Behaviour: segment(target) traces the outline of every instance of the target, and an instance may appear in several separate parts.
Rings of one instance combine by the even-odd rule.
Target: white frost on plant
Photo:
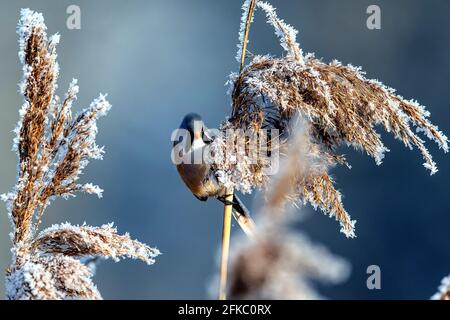
[[[65,108],[63,111],[65,116],[69,118],[71,117],[71,115],[72,105],[75,100],[77,100],[77,96],[79,92],[78,80],[74,78],[73,78],[70,84],[67,92],[65,97],[65,101],[66,103]]]
[[[100,94],[99,97],[94,100],[90,105],[91,111],[97,113],[98,117],[102,117],[107,115],[111,108],[111,104],[106,100],[107,95],[105,94]]]
[[[99,118],[107,115],[111,108],[111,104],[106,99],[107,95],[100,94],[87,108],[78,113],[72,126],[68,128],[68,134],[66,138],[67,143],[62,146],[55,157],[54,169],[55,169],[65,161],[65,157],[69,148],[76,150],[81,156],[77,172],[68,179],[64,181],[65,185],[69,185],[76,182],[88,164],[90,159],[102,160],[105,152],[103,146],[96,145],[96,137],[98,132],[97,121]],[[68,107],[66,108],[67,116],[70,115],[71,100],[75,99],[79,89],[75,78],[69,88],[68,96],[74,97],[69,100]],[[85,191],[91,194],[95,194],[101,198],[103,190],[89,183],[84,185],[79,185],[82,191]],[[74,195],[70,189],[68,193],[62,195],[66,197]],[[56,172],[53,170],[53,174]]]
[[[440,286],[439,284],[438,290],[431,298],[431,300],[441,300],[445,297],[448,301],[450,298],[450,275],[442,279]]]
[[[25,100],[19,112],[20,118],[14,132],[15,136],[13,140],[13,145],[12,150],[17,152],[20,141],[19,135],[22,128],[22,121],[30,106],[30,104],[26,97],[27,93],[27,87],[29,83],[29,78],[33,71],[33,64],[40,61],[35,60],[29,64],[26,60],[26,50],[30,37],[34,34],[40,34],[41,38],[37,39],[44,43],[48,43],[47,54],[45,58],[48,62],[45,66],[52,75],[51,89],[51,95],[53,96],[57,86],[56,82],[59,74],[59,66],[56,60],[57,58],[56,47],[60,39],[59,33],[52,36],[47,41],[46,26],[42,14],[26,8],[27,9],[21,9],[19,22],[17,28],[17,33],[19,37],[19,50],[18,54],[22,69],[23,74],[22,79],[19,83],[19,93],[25,96]]]
[[[12,263],[7,272],[6,281],[6,294],[8,299],[102,299],[92,280],[93,273],[90,266],[84,265],[97,258],[111,258],[116,261],[122,258],[140,259],[150,265],[160,253],[158,249],[150,247],[136,240],[132,240],[128,234],[119,235],[112,224],[99,227],[73,226],[67,223],[51,227],[38,234],[39,223],[46,208],[56,198],[74,196],[76,192],[85,192],[102,197],[103,189],[91,183],[77,184],[79,178],[90,159],[102,159],[105,148],[97,146],[95,139],[98,131],[97,120],[109,112],[111,105],[103,93],[73,119],[72,114],[72,104],[76,100],[79,89],[77,79],[72,80],[63,101],[55,94],[59,69],[57,61],[56,47],[60,40],[60,35],[56,34],[47,39],[46,28],[42,14],[23,8],[17,30],[19,37],[19,58],[23,68],[23,78],[19,86],[20,94],[24,96],[24,102],[19,112],[20,118],[15,131],[13,150],[18,154],[18,180],[11,192],[0,196],[0,200],[6,202],[12,227],[11,238],[13,245],[11,249]]]
[[[82,188],[83,191],[89,194],[93,194],[97,196],[97,197],[102,199],[104,190],[100,188],[100,187],[91,183],[86,183],[88,184],[84,184]]]
[[[243,52],[242,52],[244,45],[245,31],[247,20],[247,16],[249,11],[249,7],[251,2],[251,0],[245,0],[242,6],[242,13],[240,27],[239,35],[239,39],[238,46],[237,44],[238,50],[236,55],[236,59],[240,64],[242,56]],[[250,22],[250,23],[253,22],[254,17],[252,15]],[[247,38],[247,43],[245,44],[248,44],[248,40]]]
[[[136,240],[132,240],[128,233],[120,236],[112,223],[103,225],[99,227],[93,227],[85,224],[80,226],[67,223],[56,224],[46,229],[39,233],[34,242],[37,250],[45,254],[52,253],[70,253],[71,256],[79,258],[93,257],[110,258],[117,262],[122,258],[140,259],[150,265],[155,264],[155,258],[161,254],[160,250],[148,246]]]
[[[402,96],[398,94],[394,88],[387,86],[377,79],[370,79],[366,78],[366,74],[361,67],[357,67],[350,64],[346,65],[350,70],[354,71],[360,80],[381,88],[388,100],[387,103],[395,112],[403,122],[407,124],[412,121],[416,128],[416,132],[418,133],[422,132],[429,139],[437,144],[446,154],[449,150],[448,141],[449,143],[448,137],[441,132],[438,127],[430,123],[425,126],[421,123],[415,122],[415,118],[408,115],[400,108],[399,103],[408,103],[419,110],[421,116],[425,119],[429,118],[430,113],[425,106],[421,105],[415,100],[407,100]],[[423,166],[430,171],[430,175],[433,175],[438,172],[438,168],[431,155],[425,146],[423,140],[417,137],[418,146],[417,147],[422,154],[424,161]],[[385,152],[389,152],[389,149],[385,148],[380,148],[378,152],[378,156],[375,158],[377,165],[381,164]],[[334,60],[331,65],[338,66],[342,66],[341,62]],[[408,148],[412,149],[413,147],[409,141],[403,141]],[[389,127],[388,123],[384,123],[388,132],[391,132],[393,129]],[[408,127],[408,134],[415,135]],[[401,140],[399,137],[396,138]]]
[[[262,171],[258,173],[253,170],[253,166],[257,164],[264,166],[269,165],[269,159],[259,150],[261,141],[255,132],[247,131],[245,133],[241,130],[234,130],[229,122],[224,122],[220,129],[222,134],[216,137],[213,142],[209,145],[210,151],[213,156],[212,162],[214,169],[214,173],[220,184],[227,188],[233,188],[244,193],[251,193],[256,185],[261,185],[267,178]],[[248,152],[245,147],[246,139],[248,139],[247,143],[253,145],[252,150],[257,152]],[[273,142],[275,145],[275,138]]]
[[[61,255],[55,256],[48,255],[46,256],[34,255],[29,257],[25,263],[7,275],[6,280],[6,294],[8,299],[13,300],[53,300],[92,299],[97,300],[102,298],[96,286],[92,281],[93,274],[89,268],[78,260],[71,257]]]
[[[53,280],[51,274],[40,264],[36,264],[28,260],[20,269],[13,272],[6,278],[6,285],[5,289],[7,298],[11,300],[25,300],[34,299],[43,300],[47,298],[55,299],[57,298],[57,294],[55,290]]]
[[[59,33],[57,33],[55,34],[51,36],[50,35],[49,42],[49,47],[56,47],[56,45],[58,45],[60,41],[60,37],[61,38]]]
[[[325,99],[327,107],[329,108],[329,114],[333,114],[337,112],[337,108],[333,100],[331,90],[328,84],[321,78],[320,73],[311,66],[308,70],[309,74],[315,79],[316,83],[320,88],[317,88],[317,92]]]
[[[43,31],[43,35],[46,36],[45,30],[47,29],[45,24],[44,19],[42,14],[31,10],[29,8],[25,8],[20,10],[20,17],[17,29],[17,33],[19,37],[19,54],[20,62],[25,66],[25,50],[27,43],[28,38],[30,37],[34,29],[39,29]]]
[[[285,23],[284,20],[278,18],[275,8],[270,4],[266,2],[257,2],[257,6],[261,8],[266,14],[268,23],[274,27],[276,36],[280,39],[280,43],[283,48],[288,54],[293,56],[297,58],[300,63],[304,63],[303,53],[296,40],[296,38],[298,31],[291,26]]]

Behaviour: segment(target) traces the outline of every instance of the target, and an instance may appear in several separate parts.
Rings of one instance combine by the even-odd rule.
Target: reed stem
[[[232,215],[232,205],[224,205],[223,229],[222,230],[222,248],[221,255],[220,272],[219,295],[219,300],[226,300],[227,279],[229,254],[230,238]],[[240,76],[242,73],[243,69],[245,65],[245,60],[250,27],[252,19],[256,5],[257,0],[251,0],[247,14],[244,36],[242,47],[242,52],[240,66]],[[233,201],[234,188],[227,189],[227,195],[226,200],[230,203],[234,202]]]
[[[252,0],[249,6],[247,16],[245,29],[243,42],[242,45],[242,51],[240,67],[240,74],[241,74],[245,65],[245,61],[247,46],[250,28],[254,11],[255,9],[257,0]]]
[[[220,269],[219,300],[226,300],[227,279],[228,269],[229,250],[230,242],[230,238],[232,215],[232,205],[224,205],[223,227],[222,232],[222,245]],[[227,190],[227,195],[226,200],[231,203],[233,200],[233,189]]]

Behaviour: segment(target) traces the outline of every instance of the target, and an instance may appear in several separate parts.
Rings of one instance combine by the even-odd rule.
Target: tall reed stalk
[[[232,216],[232,204],[233,200],[234,188],[229,188],[227,191],[227,195],[226,199],[228,203],[224,205],[224,214],[222,236],[222,247],[220,267],[219,299],[220,300],[226,300],[226,294],[228,267],[229,247]],[[250,28],[257,0],[247,0],[243,6],[243,10],[246,11],[246,18],[242,20],[244,28],[241,27],[241,35],[243,39],[241,51],[242,49],[240,60],[240,75],[244,69],[245,63],[246,51]]]

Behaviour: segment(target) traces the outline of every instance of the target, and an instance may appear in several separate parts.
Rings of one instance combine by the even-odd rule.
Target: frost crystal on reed
[[[279,37],[281,45],[286,52],[296,58],[299,62],[303,62],[303,53],[296,40],[296,38],[298,31],[291,26],[287,24],[282,20],[277,17],[276,10],[269,3],[265,2],[257,2],[257,6],[263,10],[266,14],[267,18],[267,22],[273,26],[275,30],[275,34]]]
[[[344,156],[337,153],[338,147],[342,145],[351,146],[366,153],[374,159],[377,165],[381,164],[385,154],[389,150],[383,143],[375,128],[379,125],[399,139],[408,148],[416,147],[420,152],[424,160],[424,167],[434,174],[438,171],[436,164],[418,133],[424,133],[427,138],[435,141],[444,152],[449,152],[448,139],[428,118],[430,114],[425,108],[413,100],[406,100],[392,89],[375,80],[369,80],[361,69],[350,65],[346,66],[335,60],[327,65],[310,54],[304,55],[296,40],[297,31],[278,18],[274,8],[266,2],[256,2],[256,6],[265,12],[269,23],[273,26],[282,46],[287,53],[285,57],[257,56],[243,69],[241,74],[232,74],[229,79],[233,109],[231,117],[227,120],[226,128],[257,132],[261,129],[276,128],[280,130],[281,140],[280,150],[289,150],[293,142],[289,137],[292,130],[292,119],[299,115],[309,122],[310,149],[328,162],[327,166],[310,174],[297,182],[298,199],[307,202],[336,218],[343,224],[342,230],[348,237],[354,237],[354,223],[347,219],[348,215],[342,204],[340,192],[335,189],[333,180],[327,170],[337,164],[343,164],[350,168]],[[245,161],[239,162],[240,168],[226,161],[219,164],[217,170],[222,169],[220,179],[235,188],[248,192],[257,187],[266,187],[268,178],[261,171],[263,166],[247,166]],[[244,22],[241,26],[241,46]],[[244,4],[244,12],[248,5],[247,0]],[[238,176],[235,171],[247,174]]]
[[[251,2],[251,0],[245,0],[242,6],[242,14],[240,28],[239,35],[239,39],[238,46],[237,44],[238,50],[236,55],[236,59],[239,63],[241,60],[242,52],[244,44],[245,39],[245,29],[247,21],[247,17],[249,10]],[[254,16],[250,17],[251,21],[253,21],[253,17]],[[248,39],[247,42],[248,44]]]
[[[303,120],[299,119],[296,124],[297,129],[293,134],[293,145],[284,159],[279,172],[272,179],[264,193],[265,202],[259,210],[258,228],[254,239],[240,239],[234,242],[239,245],[232,247],[231,265],[229,295],[235,299],[320,299],[321,297],[311,284],[317,281],[325,283],[336,284],[342,282],[348,277],[350,270],[349,264],[343,259],[332,254],[322,246],[314,244],[305,236],[301,233],[294,234],[289,228],[290,217],[285,206],[285,199],[296,195],[297,180],[307,176],[309,172],[317,170],[327,165],[325,159],[317,158],[318,154],[311,151],[309,144],[308,124]],[[344,217],[342,223],[352,223],[349,217]]]
[[[431,298],[433,300],[450,300],[450,275],[442,279],[442,280],[440,285],[438,289],[438,292],[434,294]]]
[[[46,28],[42,14],[23,8],[17,30],[19,37],[19,59],[23,66],[23,78],[19,86],[20,92],[24,97],[24,103],[20,110],[20,119],[14,133],[13,150],[17,152],[19,163],[18,181],[12,192],[1,196],[1,200],[6,202],[13,228],[11,235],[13,260],[6,277],[6,291],[8,299],[102,299],[92,280],[91,268],[84,264],[97,258],[111,258],[116,261],[126,257],[141,260],[152,265],[159,251],[135,240],[131,240],[128,234],[118,235],[117,230],[110,225],[105,225],[101,227],[73,226],[67,223],[54,226],[36,234],[44,211],[54,198],[74,196],[75,192],[85,192],[102,197],[103,189],[90,183],[82,184],[77,183],[80,175],[91,159],[102,159],[105,150],[96,144],[97,120],[109,112],[111,105],[102,94],[76,116],[72,117],[71,107],[79,91],[77,80],[73,79],[62,102],[55,94],[59,69],[56,59],[56,46],[61,38],[57,34],[47,39]]]

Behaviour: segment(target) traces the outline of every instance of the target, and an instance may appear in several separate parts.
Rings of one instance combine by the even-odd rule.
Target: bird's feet
[[[233,195],[234,194],[228,194],[230,195],[226,195],[217,197],[217,199],[225,205],[227,206],[231,206],[235,204],[236,204],[236,202],[227,200],[226,198]]]

